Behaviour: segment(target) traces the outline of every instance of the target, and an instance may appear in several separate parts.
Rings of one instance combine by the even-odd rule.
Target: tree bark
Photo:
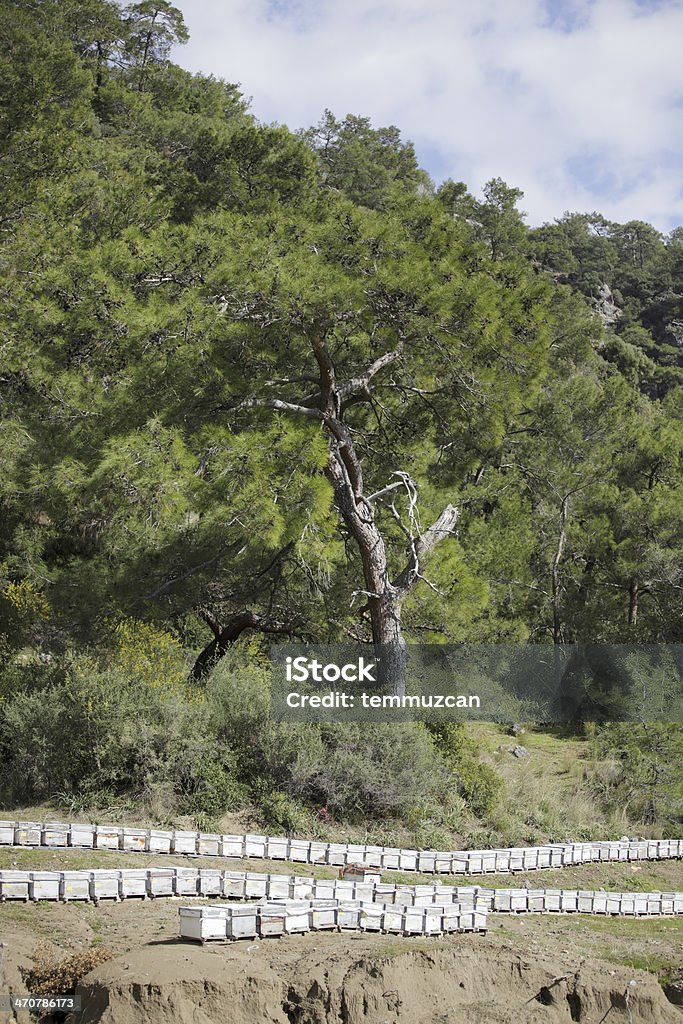
[[[405,689],[406,646],[401,620],[403,601],[421,577],[421,559],[452,531],[458,518],[458,510],[449,504],[426,533],[416,538],[410,536],[410,552],[407,564],[394,580],[390,580],[386,546],[371,499],[379,495],[365,497],[362,467],[351,431],[344,418],[347,408],[371,401],[371,384],[376,375],[402,356],[402,343],[395,349],[377,358],[355,377],[338,383],[334,363],[323,339],[311,340],[311,348],[318,366],[319,392],[298,401],[253,398],[239,402],[238,409],[261,407],[280,412],[299,414],[319,421],[327,437],[330,455],[325,474],[333,489],[337,509],[360,553],[365,589],[361,593],[367,597],[373,644],[380,649],[378,677],[385,687],[400,695]]]
[[[258,615],[250,611],[244,611],[231,616],[224,625],[220,624],[209,610],[202,610],[197,613],[210,627],[214,634],[214,638],[200,653],[196,659],[190,674],[195,681],[203,680],[215,665],[245,630],[250,629],[269,634],[280,634],[293,635],[296,631],[298,623],[279,621]]]
[[[639,609],[639,581],[637,576],[633,576],[630,581],[629,590],[629,601],[628,622],[629,626],[634,626],[637,624]]]

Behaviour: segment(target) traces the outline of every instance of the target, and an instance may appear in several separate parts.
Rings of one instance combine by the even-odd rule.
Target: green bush
[[[489,814],[494,810],[503,789],[503,781],[494,768],[480,760],[476,749],[463,723],[445,723],[429,727],[438,749],[450,764],[457,775],[459,791],[474,813],[481,816]]]

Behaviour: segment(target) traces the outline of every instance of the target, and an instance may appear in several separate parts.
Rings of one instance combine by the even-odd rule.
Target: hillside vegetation
[[[519,211],[520,190],[494,178],[478,199],[459,181],[434,185],[397,129],[324,112],[318,125],[301,131],[257,123],[237,85],[184,71],[168,59],[172,46],[188,37],[180,12],[164,0],[146,0],[123,9],[107,0],[18,0],[5,6],[0,26],[0,648],[0,799],[9,808],[49,800],[73,813],[135,806],[159,821],[187,814],[206,824],[234,811],[289,831],[359,829],[375,836],[409,835],[422,845],[651,832],[680,835],[682,733],[678,726],[582,725],[571,735],[528,733],[529,765],[516,764],[498,727],[284,726],[269,719],[266,644],[284,639],[387,643],[681,643],[683,636],[682,348],[683,344],[683,228],[665,237],[643,222],[611,223],[597,213],[571,213],[532,231]]]

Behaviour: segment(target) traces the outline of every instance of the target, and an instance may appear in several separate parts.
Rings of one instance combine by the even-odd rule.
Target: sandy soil
[[[147,901],[128,900],[120,904],[8,904],[0,907],[0,991],[26,992],[20,972],[28,967],[37,941],[48,941],[59,956],[99,943],[115,952],[115,959],[94,970],[81,985],[84,1010],[77,1024],[284,1024],[517,1024],[548,1022],[683,1024],[683,1009],[670,1004],[653,974],[623,964],[652,966],[683,964],[683,920],[640,920],[595,918],[573,915],[492,915],[488,935],[405,939],[398,937],[327,933],[261,941],[199,946],[178,940],[178,899]]]

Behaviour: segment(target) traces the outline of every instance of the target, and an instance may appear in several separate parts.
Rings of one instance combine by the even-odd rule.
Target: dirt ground
[[[86,976],[80,989],[84,1009],[76,1024],[361,1024],[529,1024],[579,1021],[583,1024],[683,1024],[683,1007],[669,1002],[657,977],[669,981],[683,964],[683,919],[611,919],[581,915],[491,915],[488,934],[406,939],[386,936],[327,933],[202,947],[178,940],[178,905],[188,900],[166,899],[99,904],[0,904],[0,992],[26,992],[22,976],[38,943],[47,942],[59,957],[97,945],[111,950],[115,957]],[[641,865],[587,865],[558,872],[530,872],[530,885],[590,887],[683,889],[683,866],[678,862]],[[93,865],[93,853],[4,850],[0,866],[64,868]],[[176,859],[102,853],[102,866],[168,864]],[[307,867],[278,864],[276,870],[307,874]],[[503,876],[495,884],[522,885],[522,876]],[[251,863],[253,870],[268,870],[263,861]],[[223,866],[214,857],[206,865]],[[0,1014],[2,1024],[13,1018]]]

